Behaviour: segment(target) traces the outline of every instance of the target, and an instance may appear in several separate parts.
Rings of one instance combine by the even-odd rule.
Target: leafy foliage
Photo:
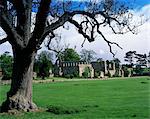
[[[133,60],[136,53],[136,51],[130,51],[126,53],[124,59],[125,57],[125,61],[128,62],[129,62],[130,65],[133,66]]]
[[[10,54],[9,56],[9,52],[6,52],[0,56],[0,66],[2,70],[3,74],[3,78],[1,79],[6,80],[7,80],[11,78],[12,74],[12,70],[13,58]]]
[[[80,60],[80,56],[79,55],[74,49],[70,48],[66,48],[63,52],[62,54],[64,55],[62,56],[63,58],[62,57],[63,61],[79,61]]]
[[[84,72],[82,74],[83,77],[86,78],[90,77],[91,75],[91,71],[89,67],[85,67]]]
[[[137,59],[136,62],[138,65],[146,65],[147,61],[147,55],[145,54],[135,54],[135,58]]]
[[[37,57],[36,62],[35,60],[34,71],[37,72],[38,76],[42,77],[44,80],[45,77],[49,77],[49,70],[52,69],[52,54],[47,51],[42,51]]]

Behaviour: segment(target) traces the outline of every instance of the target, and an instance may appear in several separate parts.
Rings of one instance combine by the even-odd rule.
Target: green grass
[[[0,114],[0,119],[150,119],[150,77],[142,77],[140,78],[126,78],[125,80],[121,79],[107,80],[73,81],[47,83],[33,84],[33,99],[36,104],[40,107],[48,111],[35,112],[21,113],[16,115]],[[9,89],[9,85],[5,85],[0,87],[0,105],[5,99],[6,93]]]

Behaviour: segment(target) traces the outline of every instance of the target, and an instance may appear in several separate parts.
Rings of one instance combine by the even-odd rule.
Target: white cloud
[[[11,53],[12,55],[12,52],[11,45],[7,42],[1,45],[0,46],[0,54],[2,54],[7,51]]]
[[[124,56],[127,51],[131,50],[135,50],[139,53],[147,53],[150,51],[149,46],[150,48],[150,37],[149,33],[150,29],[150,21],[148,21],[139,27],[138,28],[138,34],[136,35],[129,32],[123,35],[119,35],[113,34],[112,33],[108,27],[102,28],[102,30],[108,40],[117,42],[121,47],[122,45],[123,50],[122,50],[117,47],[113,46],[113,50],[117,57],[123,62],[124,62]],[[100,37],[100,38],[95,41],[91,43],[90,44],[87,40],[85,43],[83,48],[90,49],[94,50],[98,55],[98,57],[103,57],[101,58],[107,59],[112,58],[112,54],[109,52],[109,48],[106,42]],[[72,47],[75,45],[77,46],[76,50],[81,51],[81,45],[83,41],[84,40],[82,36],[78,34],[74,27],[70,27],[70,29],[69,31],[63,30],[59,30],[60,32],[64,32],[63,35],[65,42],[66,42],[70,43]],[[150,5],[147,5],[138,11],[130,11],[132,12],[134,17],[133,20],[134,23],[139,23],[140,20],[144,18],[150,18]],[[145,16],[140,16],[141,14]]]

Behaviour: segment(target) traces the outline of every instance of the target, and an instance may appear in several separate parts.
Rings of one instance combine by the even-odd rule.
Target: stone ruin
[[[117,71],[119,76],[124,76],[124,73],[121,66],[120,65],[119,69],[116,69],[115,64],[113,61],[106,61],[94,62],[88,63],[90,62],[80,61],[65,61],[61,62],[57,62],[54,69],[54,76],[61,76],[72,75],[76,75],[80,77],[84,76],[83,75],[84,70],[85,72],[85,68],[89,68],[90,72],[91,70],[90,76],[87,77],[94,78],[92,77],[105,78],[103,77],[107,76],[111,77],[114,76]]]
[[[94,70],[91,64],[87,62],[81,61],[68,61],[64,62],[58,63],[55,65],[54,72],[54,76],[59,76],[72,75],[76,75],[80,77],[84,76],[83,75],[83,73],[86,67],[88,67],[91,72],[91,75],[88,77],[94,77]]]

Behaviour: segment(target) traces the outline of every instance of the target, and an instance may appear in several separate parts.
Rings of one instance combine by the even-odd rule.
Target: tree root
[[[0,111],[1,112],[11,112],[12,111],[13,113],[13,110],[27,112],[31,111],[35,111],[39,109],[37,107],[36,105],[37,104],[35,104],[31,101],[30,100],[25,98],[24,96],[20,95],[15,95],[11,97],[8,97],[6,101],[2,103],[2,105]]]

